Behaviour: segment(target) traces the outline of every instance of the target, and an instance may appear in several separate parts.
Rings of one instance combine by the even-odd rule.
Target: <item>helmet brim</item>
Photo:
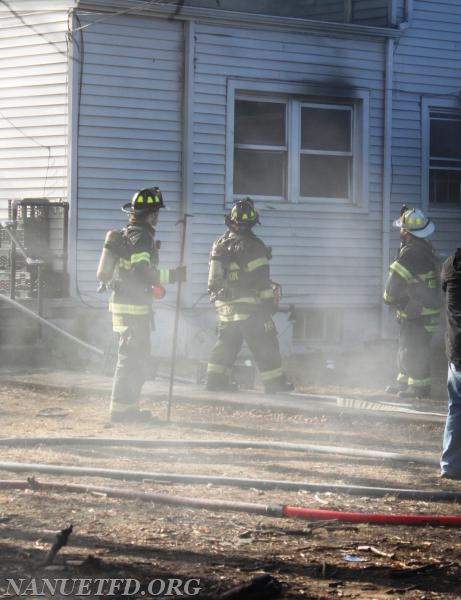
[[[411,231],[410,229],[409,233],[419,238],[425,238],[429,236],[435,231],[435,227],[433,223],[429,221],[425,228],[420,230],[415,230]]]
[[[124,204],[121,208],[122,211],[127,214],[145,214],[158,212],[160,208],[160,206],[154,208],[153,206],[147,206],[141,209],[133,208],[131,202]]]

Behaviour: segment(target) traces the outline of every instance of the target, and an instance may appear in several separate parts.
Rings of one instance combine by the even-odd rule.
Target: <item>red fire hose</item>
[[[12,480],[0,480],[0,489],[31,489],[37,491],[43,491],[77,493],[96,493],[103,494],[107,497],[120,498],[153,502],[164,505],[177,506],[185,506],[202,509],[231,512],[243,512],[281,518],[312,520],[335,520],[347,522],[394,525],[443,526],[461,527],[461,516],[419,515],[403,515],[372,513],[364,513],[295,507],[279,504],[273,504],[269,505],[212,499],[196,498],[158,493],[152,493],[127,489],[119,489],[100,486],[94,486],[53,482],[39,482],[32,478],[26,481]]]
[[[377,513],[365,513],[305,508],[300,507],[284,506],[282,516],[288,518],[332,520],[337,520],[347,522],[379,524],[410,525],[416,525],[425,526],[429,525],[436,526],[446,526],[461,527],[461,516],[420,515],[401,515]]]

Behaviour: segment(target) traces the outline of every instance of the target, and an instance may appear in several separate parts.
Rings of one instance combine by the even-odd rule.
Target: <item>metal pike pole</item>
[[[178,281],[177,288],[174,324],[172,350],[168,395],[167,406],[167,422],[170,422],[171,414],[171,408],[173,392],[175,370],[177,343],[177,338],[179,321],[180,305],[182,286],[182,281]],[[188,213],[184,213],[183,218],[177,221],[176,225],[182,222],[182,231],[179,266],[183,266],[185,249],[186,234],[187,218],[194,216]]]

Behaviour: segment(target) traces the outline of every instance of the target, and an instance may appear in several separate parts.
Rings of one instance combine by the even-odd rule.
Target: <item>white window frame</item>
[[[303,212],[320,212],[333,205],[339,212],[356,213],[368,213],[368,159],[369,117],[369,90],[340,90],[317,86],[292,83],[267,82],[229,79],[227,89],[226,159],[226,190],[225,199],[226,207],[231,206],[235,198],[233,194],[234,157],[234,121],[235,99],[242,99],[260,101],[287,102],[287,127],[288,161],[286,198],[279,198]],[[351,134],[354,144],[352,150],[353,160],[351,200],[328,198],[300,198],[299,192],[300,180],[300,128],[301,108],[303,104],[324,106],[351,106],[353,116]],[[272,197],[254,196],[255,200],[273,201],[278,199]]]
[[[422,171],[421,175],[422,179],[421,185],[422,193],[422,210],[429,216],[433,218],[459,217],[461,212],[461,202],[459,207],[435,205],[429,203],[429,183],[430,161],[430,115],[431,111],[447,111],[460,112],[459,102],[457,98],[452,97],[448,98],[423,98],[421,107],[422,113],[422,130],[421,139]]]

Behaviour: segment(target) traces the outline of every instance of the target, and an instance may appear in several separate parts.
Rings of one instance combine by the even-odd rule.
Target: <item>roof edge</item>
[[[114,12],[114,16],[126,14],[137,15],[148,15],[166,18],[173,20],[211,22],[224,25],[235,24],[247,28],[263,28],[267,27],[285,30],[341,35],[378,38],[399,38],[403,32],[403,27],[375,27],[362,25],[339,23],[309,19],[263,15],[251,13],[235,12],[193,7],[182,7],[180,12],[176,14],[176,7],[149,2],[144,2],[130,8],[125,0],[79,0],[75,8],[81,10],[104,12]]]

